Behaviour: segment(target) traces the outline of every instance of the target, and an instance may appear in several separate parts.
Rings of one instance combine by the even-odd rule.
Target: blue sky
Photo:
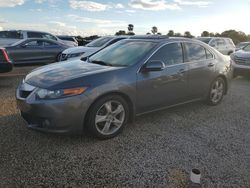
[[[5,29],[29,29],[45,31],[57,34],[69,34],[86,36],[95,34],[102,35],[114,34],[117,30],[126,30],[128,23],[134,24],[134,32],[137,34],[144,34],[150,31],[152,26],[157,26],[160,33],[166,34],[171,29],[177,32],[191,31],[192,34],[198,36],[202,31],[207,30],[211,32],[221,32],[228,29],[233,29],[250,34],[250,25],[246,22],[250,17],[250,0],[241,0],[237,1],[229,0],[123,0],[110,0],[106,1],[96,0],[89,1],[83,0],[0,0],[0,30]]]

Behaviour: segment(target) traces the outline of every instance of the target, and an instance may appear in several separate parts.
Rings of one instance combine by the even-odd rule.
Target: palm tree
[[[158,33],[158,28],[155,26],[153,26],[151,31],[154,35]]]
[[[128,27],[128,35],[135,35],[134,31],[133,33],[134,27],[134,25],[133,24],[129,24]]]
[[[134,26],[133,24],[129,24],[128,26],[128,30],[129,32],[133,32]]]

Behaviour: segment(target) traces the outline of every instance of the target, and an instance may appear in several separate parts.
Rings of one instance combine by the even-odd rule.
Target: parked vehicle
[[[233,51],[234,53],[236,48],[235,46],[232,40],[233,39],[228,38],[216,37],[201,37],[197,38],[197,39],[211,46],[212,47],[213,47],[220,52],[225,55],[229,55],[233,53]]]
[[[0,46],[7,46],[15,43],[23,39],[34,38],[41,38],[53,40],[58,42],[63,43],[68,46],[74,47],[76,46],[75,42],[64,40],[62,40],[53,35],[49,33],[37,31],[21,30],[6,30],[4,31],[0,31]]]
[[[81,59],[80,58],[89,56],[112,44],[113,44],[123,39],[130,38],[127,36],[105,36],[107,37],[102,37],[95,40],[87,44],[86,46],[82,46],[70,48],[62,52],[61,61],[77,59]]]
[[[233,62],[234,71],[234,75],[235,77],[239,75],[248,76],[250,76],[250,44],[248,44],[248,45],[242,48],[243,49],[236,52],[231,55],[231,58]]]
[[[28,74],[18,88],[16,93],[17,103],[23,118],[27,121],[30,128],[41,131],[59,133],[83,133],[84,127],[97,137],[103,139],[113,137],[120,133],[128,121],[138,115],[182,104],[199,100],[206,100],[209,105],[218,105],[222,100],[224,95],[227,93],[232,73],[231,63],[223,55],[207,45],[196,40],[178,38],[174,39],[129,39],[123,40],[104,49],[89,57],[87,63],[80,60],[72,62],[68,61],[39,68]]]
[[[10,72],[11,71],[13,66],[11,61],[10,60],[6,51],[4,48],[0,48],[0,73]]]
[[[250,44],[250,42],[240,42],[240,43],[236,45],[236,51],[238,51],[242,49],[249,44]]]
[[[10,46],[5,47],[11,59],[15,65],[20,64],[38,64],[36,63],[42,64],[53,63],[57,61],[60,57],[62,51],[69,47],[69,46],[66,45],[52,40],[37,38],[34,38],[30,39],[24,39],[15,43]]]
[[[64,41],[69,41],[75,44],[74,45],[74,46],[78,46],[78,42],[74,36],[69,36],[61,35],[56,37],[58,37],[58,38]]]

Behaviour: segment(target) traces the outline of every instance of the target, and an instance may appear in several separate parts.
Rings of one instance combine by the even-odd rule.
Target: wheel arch
[[[134,105],[131,98],[126,94],[118,91],[114,91],[106,93],[105,93],[99,96],[90,104],[84,119],[84,125],[86,121],[89,116],[90,110],[95,103],[102,98],[108,96],[113,95],[117,95],[121,97],[128,103],[129,111],[129,122],[133,121],[135,116],[135,110]]]

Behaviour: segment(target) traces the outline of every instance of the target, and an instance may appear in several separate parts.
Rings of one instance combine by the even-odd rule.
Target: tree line
[[[238,42],[243,42],[250,41],[250,35],[248,35],[241,31],[232,30],[228,30],[221,33],[215,33],[207,31],[203,31],[201,34],[201,37],[226,37],[231,38],[234,42],[236,44],[240,43]],[[188,31],[184,32],[184,34],[177,32],[176,32],[173,30],[168,30],[170,31],[166,34],[164,35],[171,37],[179,37],[194,38],[190,31]],[[127,31],[125,30],[120,30],[115,33],[115,35],[119,36],[120,35],[135,35],[134,30],[134,25],[132,24],[128,24]],[[79,43],[79,45],[84,45],[93,40],[100,37],[97,35],[92,35],[94,36],[84,37],[78,36],[76,37]],[[150,35],[162,35],[162,34],[158,29],[156,26],[153,26],[150,31],[145,34]]]
[[[240,43],[238,42],[243,42],[250,41],[250,35],[248,35],[241,31],[232,30],[228,30],[221,33],[215,33],[207,31],[203,31],[201,34],[201,37],[226,37],[231,38],[234,42],[236,44]],[[173,30],[169,30],[169,31],[166,35],[170,37],[179,37],[194,38],[190,31],[187,31],[182,34],[178,32],[177,33]],[[135,35],[134,31],[134,26],[133,24],[129,24],[127,29],[127,33],[125,30],[121,30],[115,33],[115,35]],[[148,35],[162,35],[162,33],[157,30],[159,29],[155,26],[153,26],[150,32],[146,33]]]

